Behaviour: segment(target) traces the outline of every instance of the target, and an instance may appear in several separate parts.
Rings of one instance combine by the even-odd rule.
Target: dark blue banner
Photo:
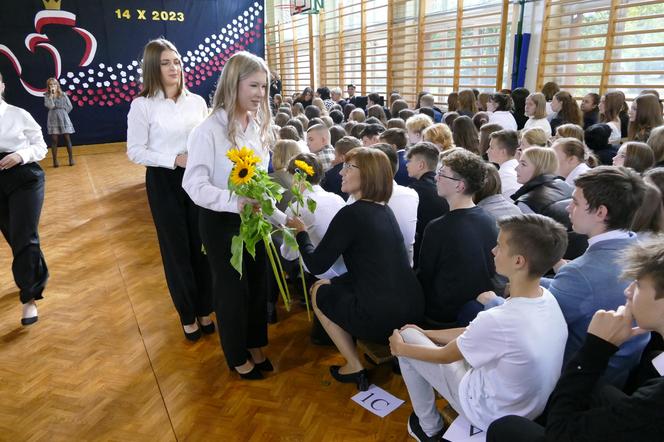
[[[72,137],[74,144],[91,144],[126,140],[126,118],[131,100],[140,92],[141,71],[140,66],[143,47],[152,38],[163,37],[173,42],[182,55],[187,88],[209,100],[222,68],[229,56],[242,49],[264,56],[264,14],[262,1],[241,0],[1,0],[0,5],[0,70],[6,84],[5,100],[28,111],[45,128],[47,112],[43,98],[47,78],[56,77],[74,106],[70,116],[77,132]]]

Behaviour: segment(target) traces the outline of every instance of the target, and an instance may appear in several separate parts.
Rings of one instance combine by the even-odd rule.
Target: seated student
[[[583,97],[582,102],[580,108],[583,113],[583,126],[584,130],[593,125],[599,123],[599,103],[601,98],[598,94],[594,93],[588,93]]]
[[[394,180],[401,186],[407,186],[415,180],[409,177],[407,172],[405,155],[408,142],[407,134],[406,130],[400,129],[388,129],[380,134],[379,138],[379,142],[393,145],[397,151],[399,167]]]
[[[362,145],[358,139],[350,136],[343,136],[335,145],[335,157],[333,161],[333,167],[326,172],[325,172],[322,186],[325,191],[334,193],[347,200],[349,195],[341,190],[342,179],[341,178],[341,172],[345,159],[345,155],[351,150]]]
[[[311,153],[314,153],[321,164],[323,168],[324,172],[326,172],[332,168],[335,157],[334,147],[330,143],[330,131],[326,126],[317,124],[309,127],[307,131],[307,145]]]
[[[632,103],[628,113],[629,117],[629,129],[628,127],[629,140],[645,143],[648,139],[652,130],[657,127],[664,125],[662,114],[662,105],[657,96],[648,93],[637,96]]]
[[[402,129],[406,130],[405,121],[400,118],[393,118],[387,121],[387,129],[396,128]]]
[[[276,203],[276,207],[281,211],[285,210],[292,197],[291,189],[292,183],[292,175],[286,170],[291,158],[303,152],[296,141],[290,140],[278,140],[275,144],[271,159],[272,161],[273,171],[269,174],[271,178],[285,189],[280,202]]]
[[[334,125],[338,125],[343,124],[344,120],[343,112],[339,110],[335,109],[331,110],[329,116],[332,120]]]
[[[392,187],[392,194],[387,204],[392,210],[401,231],[411,267],[413,266],[414,256],[414,247],[418,217],[419,197],[417,192],[411,188],[399,185],[394,181]],[[392,145],[385,143],[379,143],[371,146],[384,152],[389,160],[394,174],[396,174],[398,166],[398,159],[396,149]],[[352,198],[348,198],[350,203]]]
[[[443,114],[439,111],[434,108],[435,104],[435,100],[433,95],[428,94],[421,97],[420,102],[420,113],[422,113],[421,110],[425,108],[431,110],[433,114],[433,118],[434,123],[440,123],[442,120]]]
[[[520,132],[520,142],[519,146],[516,151],[515,158],[518,161],[520,158],[521,154],[526,148],[535,146],[540,147],[547,147],[548,139],[543,129],[536,127],[537,128],[526,129]]]
[[[538,127],[545,131],[547,139],[550,138],[552,133],[550,124],[547,118],[546,104],[546,99],[542,93],[533,93],[526,98],[525,107],[525,113],[529,118],[526,122],[523,129],[526,130],[532,128]]]
[[[342,208],[332,220],[318,247],[313,246],[303,222],[297,218],[290,218],[286,224],[297,231],[297,239],[303,260],[311,273],[320,274],[327,271],[341,255],[349,272],[328,281],[322,280],[311,288],[314,310],[324,328],[346,360],[346,365],[329,367],[331,374],[339,382],[355,383],[361,391],[368,389],[369,383],[366,372],[357,353],[353,337],[385,343],[393,330],[406,324],[421,321],[424,309],[424,300],[420,286],[410,266],[399,227],[392,211],[386,204],[392,193],[392,169],[385,154],[377,149],[360,147],[348,152],[342,173],[343,179],[342,190],[353,196],[355,202]]]
[[[360,123],[365,121],[366,117],[365,112],[361,109],[357,108],[353,110],[352,110],[350,114],[348,119]]]
[[[619,149],[612,161],[614,166],[622,166],[631,168],[640,173],[644,172],[653,166],[655,162],[654,157],[654,153],[648,144],[641,142],[630,141],[623,144]]]
[[[346,136],[346,132],[344,128],[339,125],[334,125],[329,128],[331,137],[330,142],[331,146],[335,146],[337,141],[341,139],[342,137]]]
[[[555,137],[554,135],[551,140],[552,142],[560,138],[574,138],[584,143],[584,129],[580,126],[576,124],[563,124],[558,126]]]
[[[421,142],[416,144],[409,149],[406,155],[407,159],[406,167],[409,176],[415,180],[408,186],[416,191],[419,197],[419,204],[417,210],[417,222],[414,249],[414,268],[418,266],[419,251],[425,228],[429,222],[442,216],[449,211],[449,206],[446,200],[438,195],[436,184],[436,170],[438,163],[439,150],[433,143],[425,142]]]
[[[505,129],[517,131],[517,124],[515,119],[511,112],[514,108],[512,99],[509,95],[498,93],[491,94],[491,96],[487,104],[487,109],[490,113],[489,118],[489,123],[499,124]]]
[[[397,116],[405,122],[416,114],[414,110],[410,109],[402,109]]]
[[[626,303],[613,311],[601,310],[595,313],[588,327],[584,343],[568,363],[549,400],[547,426],[543,427],[527,419],[514,416],[506,416],[492,423],[488,429],[487,442],[601,441],[607,442],[659,441],[664,433],[664,420],[661,415],[664,404],[664,371],[662,362],[664,358],[661,354],[649,363],[650,376],[632,395],[627,395],[613,386],[605,384],[600,378],[615,354],[627,342],[643,332],[653,331],[664,335],[664,235],[644,243],[636,243],[627,249],[622,259],[623,275],[633,281],[625,291]],[[633,327],[635,319],[637,327]]]
[[[468,89],[460,91],[458,98],[458,103],[456,111],[460,116],[466,116],[473,119],[478,110],[477,109],[477,103],[475,95],[472,90]]]
[[[415,326],[407,325],[390,336],[390,347],[393,354],[398,357],[401,370],[414,410],[409,419],[408,432],[419,441],[439,440],[443,432],[443,422],[436,408],[434,390],[438,391],[459,415],[464,417],[475,427],[486,430],[492,421],[507,414],[514,414],[531,419],[541,414],[560,374],[567,331],[562,313],[551,293],[539,285],[540,278],[563,254],[566,247],[566,235],[564,227],[547,217],[539,215],[520,215],[499,220],[500,231],[496,245],[492,251],[497,271],[510,280],[511,296],[502,306],[481,312],[467,327],[448,330],[422,330]]]
[[[383,98],[377,93],[371,93],[367,95],[367,109],[375,105],[382,107],[383,112],[385,116],[385,121],[390,118],[391,118],[391,114],[388,108],[383,106],[384,102]]]
[[[360,136],[360,138],[364,147],[369,147],[380,142],[380,135],[385,131],[385,127],[379,124],[368,124],[363,130]]]
[[[558,203],[571,198],[573,188],[554,174],[559,164],[555,153],[551,148],[531,147],[523,151],[516,169],[518,183],[522,185],[511,197],[523,213],[537,213],[549,216],[564,225],[569,226],[569,218],[564,205]]]
[[[503,130],[501,126],[497,124],[489,124],[487,123],[479,128],[479,144],[478,148],[481,156],[486,160],[488,160],[488,156],[487,152],[489,148],[490,144],[490,136],[494,133]]]
[[[557,128],[564,124],[573,124],[583,126],[582,113],[574,97],[568,91],[560,91],[554,95],[553,99],[551,102],[551,107],[556,113],[550,123],[551,125],[552,135],[556,135]]]
[[[478,112],[472,117],[473,123],[478,131],[480,131],[481,127],[489,123],[489,115],[487,112],[481,111],[479,112]],[[503,126],[496,125],[496,126],[500,127],[501,130]]]
[[[437,174],[437,194],[447,200],[450,210],[447,214],[430,222],[425,228],[418,260],[418,277],[422,285],[426,299],[426,317],[432,323],[444,323],[455,326],[463,306],[471,301],[480,293],[492,289],[495,270],[491,254],[498,233],[495,220],[481,208],[475,206],[472,198],[484,185],[486,177],[486,167],[481,157],[458,147],[445,154],[441,161],[442,167]]]
[[[572,187],[576,178],[590,169],[588,157],[585,146],[582,141],[575,138],[558,138],[552,146],[558,160],[558,167],[556,171],[557,175],[565,178],[565,182]]]
[[[316,202],[315,212],[310,211],[306,203],[301,207],[295,207],[291,204],[285,211],[288,218],[299,216],[307,227],[312,245],[316,247],[324,236],[332,220],[339,210],[345,206],[345,201],[336,194],[325,191],[320,185],[320,181],[323,176],[322,167],[313,153],[303,153],[292,158],[288,165],[288,172],[292,177],[298,171],[305,173],[306,179],[312,186],[312,191],[303,188],[302,192],[305,199],[310,198]],[[314,276],[319,279],[331,279],[347,272],[343,259],[341,256],[326,272]],[[298,249],[292,249],[283,243],[280,250],[284,259],[292,262],[300,257]],[[313,171],[313,175],[309,175],[298,168],[297,161],[305,162]],[[305,264],[305,270],[308,271]]]
[[[479,142],[479,134],[471,118],[464,116],[460,116],[455,119],[451,127],[452,131],[454,144],[458,147],[461,147],[471,152],[480,155]]]
[[[422,133],[425,129],[434,124],[431,118],[423,114],[418,114],[414,115],[406,120],[406,125],[409,144],[415,144],[422,141]]]
[[[617,153],[619,146],[609,144],[609,139],[611,135],[611,128],[608,124],[600,123],[588,127],[584,132],[584,138],[586,146],[599,158],[601,165],[612,165],[613,158]]]
[[[520,210],[511,199],[505,197],[502,193],[501,185],[501,180],[498,169],[491,163],[487,163],[487,177],[485,185],[479,192],[475,194],[473,200],[477,206],[482,208],[496,220],[509,216],[521,214]]]
[[[490,162],[498,165],[502,191],[502,195],[509,199],[521,187],[517,180],[516,168],[519,162],[514,158],[519,144],[517,132],[512,130],[502,130],[490,134],[489,148],[486,152]]]
[[[543,280],[543,284],[554,294],[563,312],[570,332],[565,353],[565,362],[582,346],[592,315],[599,309],[614,309],[621,305],[626,284],[618,279],[621,268],[616,262],[617,255],[636,242],[636,234],[629,232],[632,220],[644,197],[645,187],[643,180],[638,174],[625,168],[602,166],[587,172],[576,179],[573,198],[568,210],[574,232],[588,236],[589,247],[583,255],[561,267],[552,280]],[[639,337],[624,344],[612,359],[604,376],[607,381],[619,387],[623,385],[631,369],[638,363],[642,351],[648,341],[648,337]]]
[[[441,122],[425,128],[422,134],[423,141],[433,143],[438,148],[439,152],[443,152],[455,147],[452,133],[449,127]]]
[[[652,130],[647,142],[647,143],[651,148],[653,152],[654,156],[655,164],[653,167],[660,167],[664,166],[664,126],[660,126]]]

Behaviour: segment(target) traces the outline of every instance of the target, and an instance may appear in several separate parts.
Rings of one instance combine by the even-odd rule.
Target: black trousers
[[[38,225],[43,204],[45,183],[43,170],[38,163],[29,163],[24,165],[18,165],[6,170],[0,170],[0,230],[11,248],[13,256],[12,271],[15,282],[20,290],[20,299],[23,304],[33,300],[41,299],[49,275],[47,266],[39,244]],[[0,153],[0,159],[8,155]]]
[[[194,323],[197,316],[208,316],[212,311],[211,286],[211,277],[208,261],[202,250],[198,224],[199,208],[191,200],[182,187],[184,169],[180,168],[173,170],[157,167],[148,167],[146,171],[146,188],[149,203],[156,229],[167,283],[174,305],[179,314],[181,323],[185,325]]]
[[[487,442],[546,442],[545,430],[542,426],[526,418],[512,415],[500,418],[493,422],[489,427],[487,433]]]
[[[257,244],[255,260],[245,250],[243,258],[243,274],[242,279],[230,263],[232,237],[238,233],[240,224],[240,215],[226,212],[217,212],[201,208],[200,215],[200,233],[207,252],[212,274],[214,307],[218,321],[221,345],[229,367],[231,368],[244,364],[248,357],[247,349],[267,346],[268,341],[267,332],[266,307],[269,284],[268,261],[263,243]]]

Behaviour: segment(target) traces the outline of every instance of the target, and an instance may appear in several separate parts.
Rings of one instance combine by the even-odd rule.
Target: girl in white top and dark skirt
[[[208,334],[214,333],[215,327],[209,316],[212,311],[210,269],[206,258],[202,251],[200,236],[198,230],[198,209],[182,188],[182,180],[187,163],[187,139],[191,130],[207,117],[207,106],[203,98],[184,89],[184,78],[180,56],[173,44],[163,39],[156,39],[146,45],[143,58],[143,91],[132,103],[128,116],[127,155],[133,162],[146,166],[146,190],[157,233],[167,284],[187,339],[194,341],[200,338],[202,332]]]
[[[38,318],[35,300],[41,299],[49,274],[39,243],[38,227],[44,196],[44,173],[38,162],[45,157],[47,150],[40,127],[29,113],[24,110],[6,103],[3,98],[5,86],[0,73],[0,229],[12,250],[13,258],[12,269],[14,280],[20,291],[20,300],[23,305],[22,325],[34,324]]]
[[[239,197],[227,188],[233,165],[226,155],[230,149],[246,147],[261,159],[256,167],[267,168],[269,161],[269,146],[271,142],[271,114],[268,100],[269,70],[264,60],[248,52],[237,52],[225,63],[214,97],[213,113],[192,132],[188,143],[189,159],[182,186],[200,208],[200,232],[212,270],[214,307],[217,316],[222,347],[228,366],[238,372],[243,379],[255,380],[263,378],[262,371],[272,371],[273,367],[261,350],[268,343],[266,313],[269,270],[265,248],[261,241],[256,246],[255,259],[244,251],[242,278],[230,264],[232,237],[238,234],[241,220],[239,214],[245,204],[252,204],[251,200]]]
[[[492,94],[487,104],[487,110],[490,112],[489,117],[489,123],[499,125],[504,129],[518,131],[516,119],[514,117],[511,112],[514,110],[513,102],[510,96],[502,93]]]

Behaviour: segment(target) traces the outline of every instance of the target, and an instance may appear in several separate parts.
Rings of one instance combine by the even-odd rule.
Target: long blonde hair
[[[224,108],[228,117],[228,131],[227,136],[234,146],[237,146],[237,126],[235,122],[239,117],[237,109],[237,92],[240,81],[245,79],[255,72],[261,71],[265,73],[267,86],[269,85],[270,77],[270,71],[265,61],[256,55],[243,51],[239,51],[230,57],[224,67],[215,92],[213,102],[213,113]],[[270,147],[273,141],[271,129],[272,120],[269,102],[269,94],[266,92],[255,117],[259,126],[259,133],[262,144],[261,148]]]
[[[47,95],[51,96],[50,91],[49,83],[53,82],[56,86],[56,91],[54,95],[55,97],[59,97],[63,95],[64,94],[57,79],[53,77],[46,79],[47,91]]]
[[[144,49],[142,65],[142,73],[143,81],[142,90],[138,95],[147,98],[153,97],[160,91],[166,94],[161,78],[161,55],[164,51],[169,50],[175,52],[180,60],[181,69],[176,97],[179,97],[185,89],[184,74],[184,68],[181,62],[181,56],[176,47],[169,41],[163,38],[158,38],[147,43]]]

